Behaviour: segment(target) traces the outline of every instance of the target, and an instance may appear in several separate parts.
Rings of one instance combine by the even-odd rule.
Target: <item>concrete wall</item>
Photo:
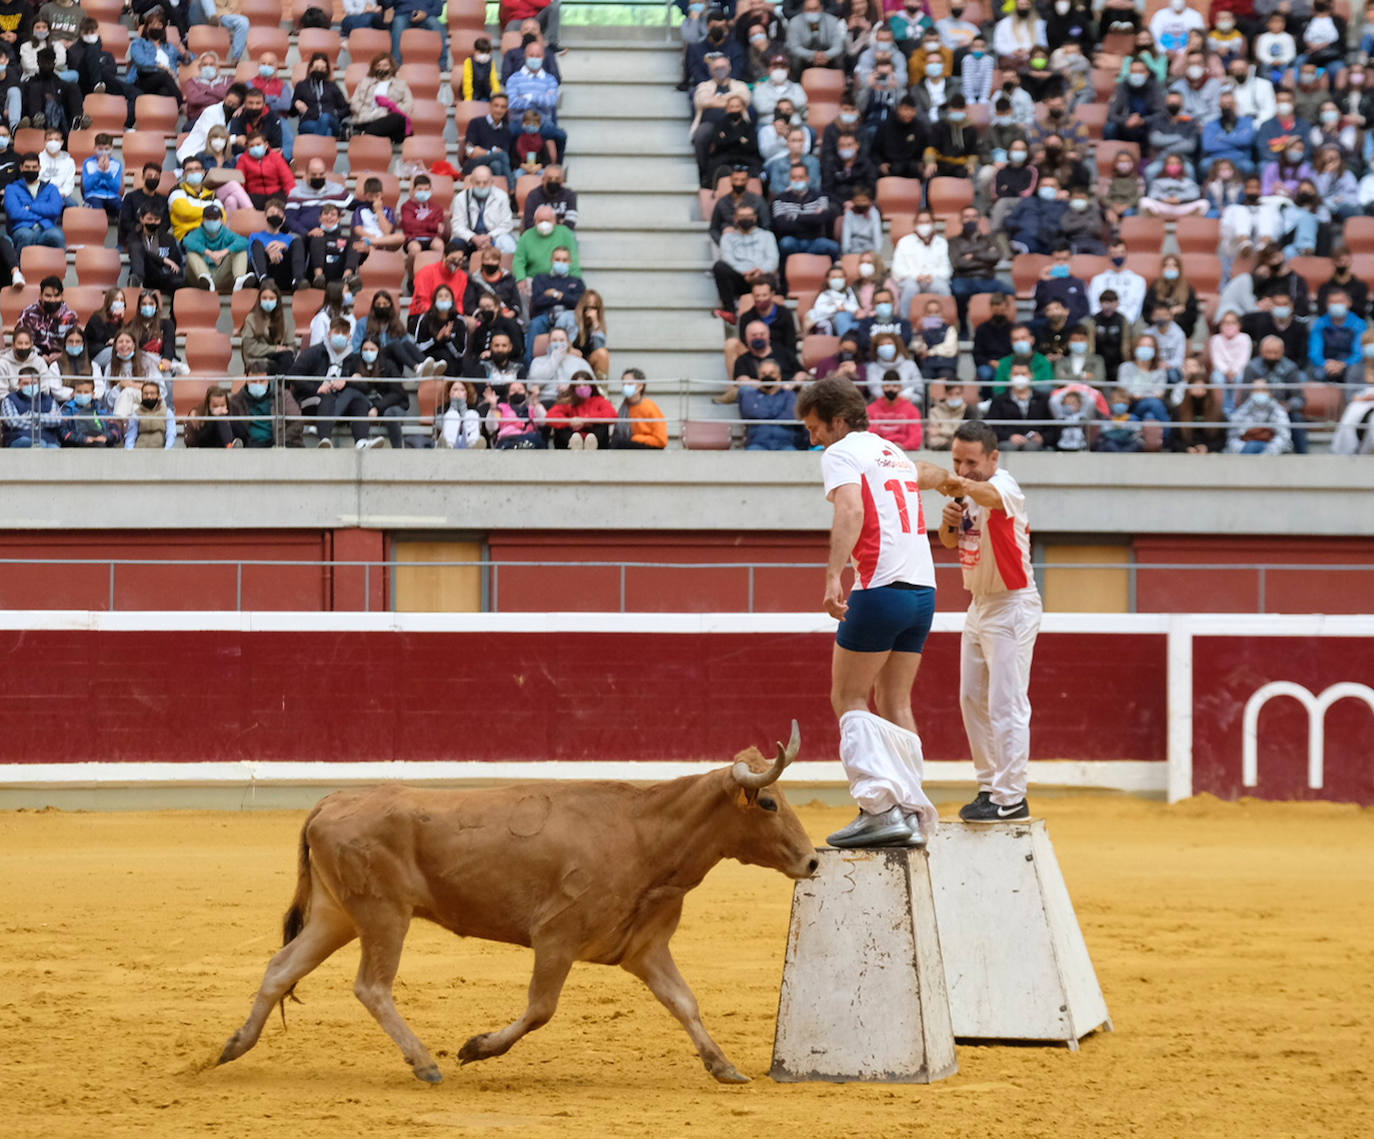
[[[727,453],[601,454],[414,451],[222,453],[178,450],[152,453],[0,452],[0,530],[199,528],[366,528],[387,531],[594,530],[803,531],[826,529],[830,512],[820,492],[817,455]],[[1366,535],[1374,533],[1374,464],[1363,459],[1323,455],[1271,460],[1240,456],[1108,455],[1017,455],[1006,461],[1028,492],[1033,526],[1040,535]],[[938,514],[938,495],[925,502],[928,520]],[[923,456],[946,465],[948,454]]]

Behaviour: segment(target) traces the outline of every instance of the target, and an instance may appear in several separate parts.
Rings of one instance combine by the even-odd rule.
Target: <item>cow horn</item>
[[[799,752],[800,742],[800,731],[798,722],[793,719],[790,739],[786,747],[779,741],[776,759],[766,772],[754,772],[745,761],[739,761],[734,765],[732,773],[736,782],[745,788],[760,789],[774,783],[781,775],[786,767],[796,759]]]

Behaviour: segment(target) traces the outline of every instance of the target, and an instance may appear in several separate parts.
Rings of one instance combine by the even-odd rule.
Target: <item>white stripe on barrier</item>
[[[610,779],[652,782],[696,774],[723,766],[720,762],[678,762],[650,760],[641,762],[571,761],[429,762],[247,762],[11,764],[0,764],[0,790],[101,787],[158,787],[349,786],[395,780],[420,784],[526,780]],[[1030,778],[1039,787],[1107,789],[1139,793],[1160,793],[1166,790],[1165,764],[1151,761],[1064,761],[1032,761]],[[785,784],[846,783],[844,773],[839,762],[800,761],[789,768]],[[925,763],[927,783],[973,783],[977,778],[969,761],[938,761]]]

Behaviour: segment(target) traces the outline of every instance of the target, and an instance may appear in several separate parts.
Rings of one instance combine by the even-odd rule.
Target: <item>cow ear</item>
[[[753,789],[741,787],[737,787],[735,799],[736,805],[741,809],[745,809],[754,805],[758,798],[759,793],[757,789]]]

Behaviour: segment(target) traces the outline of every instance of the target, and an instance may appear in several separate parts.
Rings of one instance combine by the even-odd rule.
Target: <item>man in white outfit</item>
[[[1031,710],[1028,693],[1031,662],[1043,610],[1032,572],[1029,524],[1022,489],[1008,472],[1000,469],[995,431],[976,419],[956,428],[951,450],[955,475],[940,492],[957,496],[943,510],[939,538],[944,548],[958,549],[965,588],[973,594],[961,640],[961,711],[979,782],[978,797],[959,811],[960,818],[971,823],[1028,819],[1027,789]]]
[[[944,469],[912,460],[896,445],[869,431],[865,399],[850,380],[839,376],[805,386],[795,406],[814,443],[826,447],[821,461],[826,493],[834,508],[823,608],[840,622],[832,658],[832,705],[840,725],[840,757],[861,812],[854,822],[827,838],[836,847],[922,845],[933,832],[939,815],[922,788],[923,754],[911,707],[911,693],[934,612],[934,568],[919,492],[955,481]],[[846,601],[841,574],[853,560],[855,582]],[[878,715],[867,709],[872,696]]]

